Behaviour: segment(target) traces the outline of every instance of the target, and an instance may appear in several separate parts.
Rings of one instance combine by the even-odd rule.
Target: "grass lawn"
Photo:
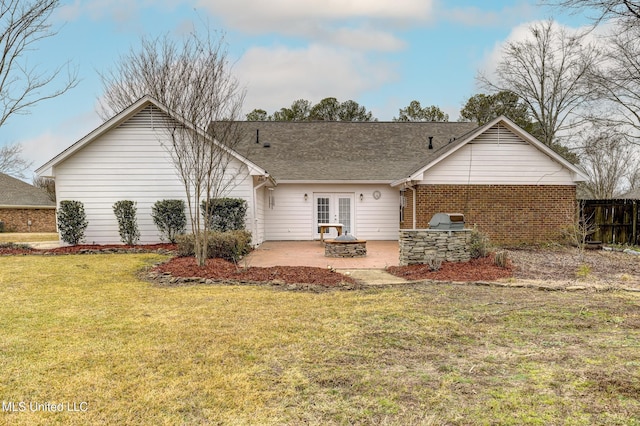
[[[622,292],[546,292],[524,289],[445,285],[427,285],[318,293],[288,292],[267,287],[239,286],[192,286],[161,288],[135,278],[137,270],[163,258],[155,254],[133,255],[27,256],[0,257],[0,398],[5,412],[0,412],[0,424],[139,424],[162,425],[189,424],[431,424],[640,425],[640,294]],[[42,410],[60,403],[76,411],[55,412]],[[7,412],[13,401],[15,412]]]
[[[0,243],[19,242],[31,242],[54,241],[59,241],[59,237],[57,233],[0,233]]]

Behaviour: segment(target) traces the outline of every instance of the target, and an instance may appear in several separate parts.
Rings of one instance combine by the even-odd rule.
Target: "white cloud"
[[[80,16],[81,12],[81,5],[79,0],[75,0],[73,3],[67,4],[62,4],[58,10],[57,14],[57,18],[63,21],[74,21]]]
[[[134,1],[130,0],[76,0],[61,5],[57,12],[57,17],[63,21],[73,21],[82,18],[84,14],[93,20],[111,19],[118,24],[129,23],[138,17],[138,14],[143,8],[151,6],[170,9],[185,0],[138,0]]]
[[[429,15],[432,7],[432,0],[405,0],[398,2],[392,2],[385,0],[275,0],[267,1],[245,0],[197,0],[198,6],[204,7],[223,19],[236,28],[246,31],[278,31],[283,30],[282,24],[295,25],[301,21],[306,22],[331,21],[354,19],[364,19],[413,21],[426,19]]]
[[[345,49],[339,49],[318,45],[312,45],[307,48],[291,49],[285,47],[267,48],[259,47],[251,49],[240,59],[236,66],[236,74],[242,83],[246,84],[248,91],[244,109],[248,112],[256,108],[265,109],[270,113],[283,107],[290,106],[293,101],[301,98],[316,102],[328,96],[333,96],[342,101],[349,99],[357,99],[358,95],[365,91],[375,89],[397,78],[395,70],[387,64],[373,62],[364,55]]]
[[[437,16],[467,27],[500,27],[509,26],[521,21],[537,14],[538,8],[528,2],[521,2],[514,5],[509,5],[500,10],[490,10],[485,8],[470,6],[472,7],[456,7],[438,10]]]
[[[354,29],[346,28],[342,28],[335,31],[330,31],[324,39],[340,46],[362,50],[395,51],[403,49],[407,43],[388,33],[368,28],[360,28]]]
[[[400,2],[390,2],[386,0],[274,0],[267,2],[252,0],[198,0],[197,4],[221,19],[228,26],[249,34],[261,34],[274,33],[288,36],[301,37],[316,43],[330,43],[335,45],[363,50],[395,51],[404,48],[404,42],[394,35],[393,31],[411,24],[422,23],[431,16],[432,0],[404,0]]]

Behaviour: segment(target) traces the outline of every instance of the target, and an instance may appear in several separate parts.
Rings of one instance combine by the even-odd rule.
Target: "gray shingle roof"
[[[41,189],[5,174],[0,173],[0,206],[55,206],[55,202],[51,201],[46,193]]]
[[[244,137],[235,150],[264,169],[277,180],[367,180],[390,181],[407,177],[413,172],[446,152],[454,143],[449,143],[455,138],[459,138],[478,127],[476,123],[442,122],[319,122],[240,122]],[[429,149],[429,136],[433,137],[433,149]],[[256,130],[259,130],[259,143],[256,143]],[[263,143],[269,143],[270,147],[264,148]]]

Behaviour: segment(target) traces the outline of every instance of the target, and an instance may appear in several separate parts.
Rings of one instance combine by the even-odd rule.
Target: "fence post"
[[[632,245],[637,245],[638,243],[637,227],[638,217],[638,202],[637,200],[633,200],[632,221]]]

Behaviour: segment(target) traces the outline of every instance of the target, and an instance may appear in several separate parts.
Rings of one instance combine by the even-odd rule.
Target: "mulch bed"
[[[194,257],[175,257],[149,271],[154,277],[175,278],[174,283],[192,281],[193,277],[214,282],[230,281],[279,284],[305,284],[329,288],[346,287],[355,288],[360,286],[354,279],[327,268],[296,266],[253,267],[245,268],[221,259],[208,259],[205,267],[198,267]],[[408,280],[458,281],[491,281],[512,276],[514,271],[511,265],[506,268],[500,268],[493,263],[493,256],[482,259],[476,259],[463,263],[443,262],[439,271],[431,271],[427,265],[396,266],[387,268],[387,272]],[[50,249],[38,249],[10,244],[0,244],[0,255],[59,255],[109,253],[141,253],[154,252],[166,254],[176,254],[177,244],[121,245],[81,245],[61,247]]]
[[[424,280],[447,281],[465,282],[478,281],[494,281],[503,278],[507,278],[513,276],[513,267],[509,261],[507,267],[503,268],[494,264],[494,255],[492,254],[485,258],[473,259],[467,262],[453,263],[455,262],[443,262],[439,270],[433,271],[426,265],[391,266],[386,269],[390,274],[409,280]]]
[[[344,283],[356,285],[356,281],[331,269],[304,266],[288,267],[279,266],[271,267],[255,267],[243,268],[230,262],[220,259],[208,259],[204,267],[199,267],[194,257],[176,257],[167,262],[157,266],[152,272],[156,274],[168,274],[172,277],[179,277],[188,278],[197,277],[217,281],[224,281],[228,280],[237,281],[262,282],[293,284],[304,283],[329,287],[344,286]]]
[[[5,244],[0,244],[0,255],[54,255],[77,254],[117,253],[145,253],[150,252],[173,253],[177,251],[177,244],[172,244],[168,243],[160,244],[132,245],[91,245],[83,244],[72,246],[67,246],[48,249],[38,249],[10,243]]]

